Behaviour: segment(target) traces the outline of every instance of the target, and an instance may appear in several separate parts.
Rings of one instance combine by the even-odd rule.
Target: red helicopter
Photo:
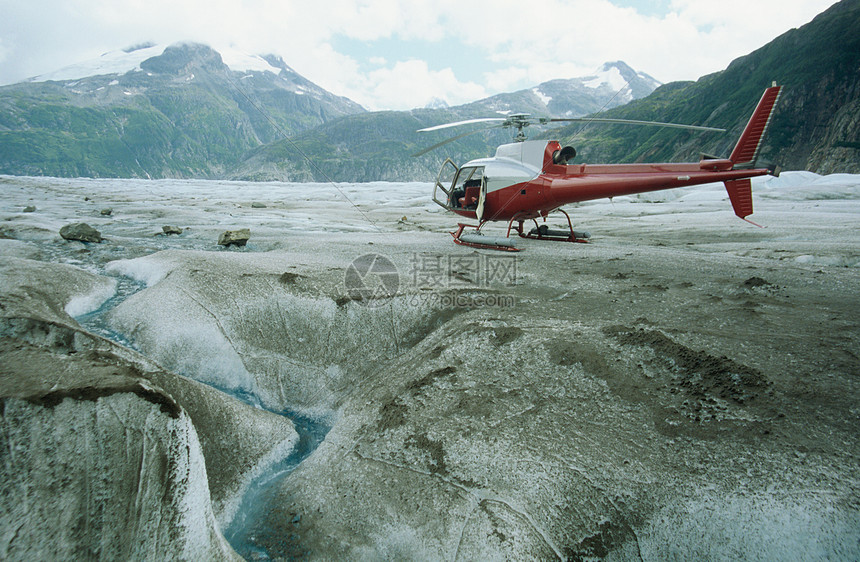
[[[471,160],[459,168],[449,157],[443,164],[434,186],[433,201],[458,215],[478,221],[477,225],[461,223],[453,234],[455,243],[479,248],[518,251],[510,237],[513,224],[520,237],[542,240],[585,242],[590,235],[574,231],[569,215],[561,207],[568,203],[724,181],[735,215],[745,220],[752,212],[751,177],[779,174],[774,167],[755,167],[763,138],[782,88],[775,85],[766,89],[728,159],[703,156],[702,161],[691,163],[619,164],[599,165],[567,164],[577,153],[572,147],[562,147],[558,141],[527,141],[522,129],[530,125],[562,121],[663,126],[706,131],[724,131],[723,129],[666,123],[614,119],[584,118],[573,119],[533,118],[525,114],[515,114],[498,118],[475,119],[425,128],[419,133],[479,122],[499,122],[494,125],[459,135],[436,144],[414,155],[419,156],[452,141],[489,128],[515,127],[519,130],[514,142],[499,146],[494,157]],[[552,230],[536,221],[554,211],[560,211],[567,219],[569,230]],[[490,221],[508,221],[506,237],[492,237],[481,234],[481,228]],[[526,220],[533,220],[536,226],[526,234],[522,226]]]

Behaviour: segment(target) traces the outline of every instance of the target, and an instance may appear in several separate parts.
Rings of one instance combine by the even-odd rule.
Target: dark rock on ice
[[[224,246],[236,245],[239,246],[245,246],[250,237],[250,229],[244,228],[245,229],[233,230],[228,230],[219,235],[218,244]]]
[[[751,288],[768,286],[771,284],[760,277],[753,276],[746,280],[743,284],[743,288]]]
[[[60,230],[60,235],[67,240],[73,240],[85,242],[100,243],[103,239],[100,232],[92,227],[85,223],[75,223],[62,227]]]

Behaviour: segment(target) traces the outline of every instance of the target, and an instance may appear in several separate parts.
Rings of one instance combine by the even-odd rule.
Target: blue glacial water
[[[267,524],[268,516],[274,508],[274,491],[280,481],[302,463],[323,441],[332,425],[327,421],[304,416],[290,410],[276,411],[265,408],[273,413],[287,417],[292,421],[299,436],[298,444],[287,457],[269,467],[251,483],[241,500],[236,515],[226,528],[222,531],[234,550],[247,560],[268,560],[273,557],[256,540],[262,534],[270,535],[271,531]],[[117,293],[95,311],[79,316],[75,320],[89,331],[125,347],[142,353],[127,336],[112,329],[105,321],[106,314],[132,295],[145,288],[144,284],[122,276],[110,275],[117,280]],[[218,390],[254,407],[263,408],[261,401],[255,394],[244,390],[230,390],[214,387]],[[187,373],[179,373],[190,378],[196,378]],[[286,536],[283,542],[292,542]]]

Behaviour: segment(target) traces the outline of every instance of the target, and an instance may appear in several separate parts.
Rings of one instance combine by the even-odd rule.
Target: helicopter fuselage
[[[443,198],[434,197],[437,203],[461,216],[482,221],[500,221],[523,220],[545,217],[551,212],[567,204],[584,201],[659,190],[744,179],[769,174],[771,170],[764,168],[733,169],[735,164],[729,159],[706,159],[696,163],[619,164],[599,165],[578,164],[572,165],[554,163],[554,155],[562,148],[557,141],[528,141],[503,145],[498,148],[495,157],[472,160],[456,170]],[[483,196],[483,209],[478,209]]]
[[[477,226],[460,223],[457,231],[452,233],[455,243],[482,248],[517,250],[503,240],[493,241],[481,234],[481,227],[489,221],[508,221],[507,238],[515,221],[517,232],[521,237],[578,242],[589,236],[575,232],[569,217],[561,207],[571,203],[716,182],[724,183],[735,214],[743,220],[753,212],[751,178],[776,173],[776,168],[755,166],[763,139],[782,88],[776,84],[766,89],[730,155],[726,159],[705,157],[698,162],[679,163],[617,164],[567,164],[577,153],[572,147],[562,148],[558,141],[522,141],[499,146],[494,157],[472,160],[460,167],[448,158],[439,172],[433,192],[433,200],[446,209],[466,218],[478,220]],[[548,225],[537,226],[537,220],[556,210],[567,216],[569,233],[549,230]],[[528,234],[522,230],[525,220],[534,220],[536,228]],[[474,228],[476,232],[464,234],[464,228]],[[655,123],[662,126],[687,126],[665,123]],[[449,125],[423,129],[432,130]]]

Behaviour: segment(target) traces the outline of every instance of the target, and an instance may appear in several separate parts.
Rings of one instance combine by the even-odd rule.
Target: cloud
[[[498,0],[493,11],[484,12],[470,4],[466,7],[457,21],[458,29],[452,32],[477,49],[485,50],[489,59],[511,68],[513,76],[519,76],[524,70],[533,83],[566,76],[558,71],[594,68],[607,61],[622,60],[664,81],[691,79],[725,68],[731,60],[760,47],[791,27],[803,24],[835,2],[828,0],[787,1],[783,0],[725,0],[716,10],[713,4],[696,0],[672,0],[668,13],[659,17],[644,15],[631,8],[620,7],[607,0],[544,0],[537,10],[526,10],[524,17],[511,17],[511,14],[524,14],[520,1]],[[480,21],[481,25],[471,34],[468,30],[468,21]],[[503,73],[496,71],[493,76],[497,78]]]
[[[662,81],[690,79],[725,68],[732,59],[758,48],[789,28],[801,25],[832,4],[833,0],[723,0],[718,9],[698,0],[670,0],[667,13],[646,16],[629,7],[620,7],[607,0],[547,0],[527,5],[520,0],[329,0],[325,2],[290,0],[81,0],[65,3],[49,0],[0,0],[0,84],[16,81],[144,41],[164,43],[186,40],[208,43],[214,47],[230,45],[250,53],[276,53],[304,76],[334,93],[349,97],[370,108],[399,109],[422,105],[433,97],[444,97],[452,105],[501,91],[525,88],[553,78],[570,78],[592,72],[605,61],[622,60]],[[340,37],[371,46],[386,46],[385,51],[355,54],[334,49]],[[405,47],[419,45],[439,46],[437,57],[430,47],[419,58]]]
[[[362,77],[361,84],[356,85],[366,94],[355,94],[359,96],[364,95],[366,99],[354,98],[360,103],[374,109],[407,109],[424,106],[436,97],[444,99],[450,104],[460,104],[485,97],[489,94],[484,87],[474,82],[462,82],[458,80],[451,69],[431,70],[424,61],[415,60],[397,62],[393,67],[375,70]]]

